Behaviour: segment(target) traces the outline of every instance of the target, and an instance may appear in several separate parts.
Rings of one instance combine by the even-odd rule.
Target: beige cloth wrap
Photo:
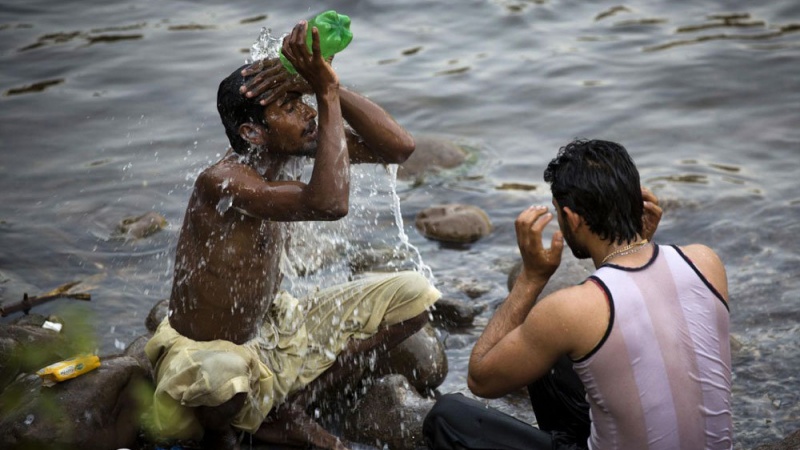
[[[421,314],[441,296],[423,275],[410,271],[390,274],[374,274],[355,281],[321,290],[300,301],[282,291],[273,302],[258,336],[245,344],[238,345],[222,340],[198,342],[180,335],[164,320],[146,346],[145,351],[155,370],[156,386],[153,409],[150,415],[151,432],[163,438],[182,439],[200,439],[203,431],[190,408],[201,406],[218,406],[242,391],[248,394],[245,405],[234,420],[233,426],[252,433],[256,431],[270,410],[281,403],[291,394],[304,388],[332,365],[350,338],[365,339],[375,334],[381,325],[393,325]]]

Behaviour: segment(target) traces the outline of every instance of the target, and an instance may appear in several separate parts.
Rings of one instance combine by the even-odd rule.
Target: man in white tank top
[[[699,243],[680,247],[654,244],[651,240],[662,214],[655,195],[641,187],[638,172],[626,150],[619,143],[596,141],[575,141],[562,148],[546,170],[543,178],[551,185],[553,204],[560,230],[553,235],[549,249],[543,246],[541,233],[554,216],[545,206],[533,206],[522,212],[514,223],[524,266],[506,301],[499,307],[474,346],[469,365],[468,387],[478,397],[496,398],[528,386],[541,430],[510,420],[463,396],[449,394],[440,399],[426,419],[424,433],[431,448],[462,448],[732,449],[731,384],[727,279],[723,263],[711,249]],[[597,271],[580,285],[563,289],[539,299],[541,291],[560,263],[564,240],[577,258],[592,258]],[[587,405],[580,406],[581,388],[560,396],[553,392],[568,384],[570,378],[581,381]],[[584,434],[581,428],[587,409],[591,424]],[[550,421],[553,410],[562,416]]]

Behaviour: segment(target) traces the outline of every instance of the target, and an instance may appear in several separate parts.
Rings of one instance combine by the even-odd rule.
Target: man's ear
[[[267,144],[267,135],[265,127],[248,122],[240,125],[238,130],[241,138],[253,145],[258,146],[263,146]]]
[[[570,208],[566,206],[562,208],[562,209],[566,222],[569,227],[571,231],[576,232],[578,228],[581,224],[583,220],[582,216],[570,209]]]

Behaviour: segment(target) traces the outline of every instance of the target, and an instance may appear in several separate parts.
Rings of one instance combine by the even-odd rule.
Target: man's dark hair
[[[591,231],[604,240],[610,239],[618,244],[631,241],[642,232],[643,199],[641,192],[639,173],[624,146],[613,142],[598,140],[575,140],[559,150],[558,155],[548,165],[544,173],[544,180],[550,184],[552,193],[560,208],[568,207],[583,217]]]
[[[217,96],[217,108],[227,136],[235,153],[244,154],[248,152],[251,145],[239,135],[239,125],[248,122],[257,123],[267,126],[263,118],[264,107],[255,99],[245,97],[238,89],[246,82],[246,78],[241,75],[241,70],[247,65],[243,65],[234,71],[220,83]]]

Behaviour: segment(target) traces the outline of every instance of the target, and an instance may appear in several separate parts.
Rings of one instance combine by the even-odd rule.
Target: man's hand
[[[255,62],[241,71],[243,77],[254,76],[247,83],[240,88],[240,92],[250,98],[258,98],[260,105],[266,105],[283,98],[287,92],[300,92],[304,94],[309,94],[313,92],[307,82],[299,74],[290,74],[283,66],[279,58],[266,59]]]
[[[643,224],[642,237],[651,242],[662,216],[663,211],[659,204],[658,198],[648,189],[644,187],[641,187],[642,196],[644,201],[643,210],[643,215],[642,220]]]
[[[291,33],[284,38],[282,50],[283,54],[292,64],[298,73],[305,79],[315,92],[319,94],[322,90],[333,86],[338,87],[339,83],[338,77],[327,60],[321,54],[319,32],[315,26],[312,30],[312,50],[310,54],[306,43],[307,27],[307,21],[301,21],[294,28]]]
[[[562,234],[560,230],[553,234],[550,249],[544,249],[542,241],[542,232],[545,227],[552,219],[553,215],[547,211],[547,206],[531,206],[520,214],[515,222],[515,226],[518,244],[523,262],[523,273],[540,281],[546,282],[556,270],[560,264],[564,243]]]

